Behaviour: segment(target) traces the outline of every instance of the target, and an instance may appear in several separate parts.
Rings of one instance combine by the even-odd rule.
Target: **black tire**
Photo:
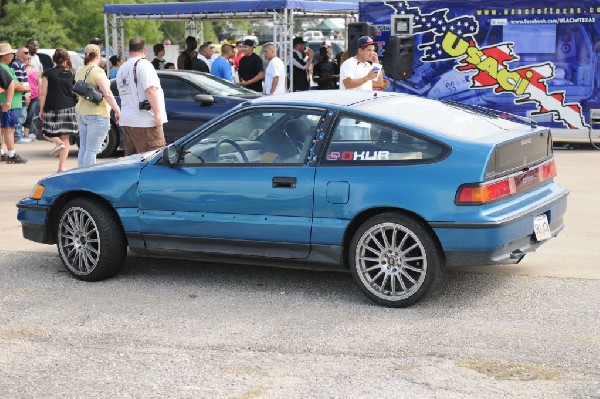
[[[415,219],[398,213],[387,213],[375,216],[363,223],[353,236],[348,253],[348,259],[351,272],[360,290],[371,300],[386,307],[407,307],[419,301],[427,293],[442,269],[443,257],[439,248],[429,229]]]
[[[60,258],[69,272],[78,279],[86,281],[97,281],[109,278],[117,274],[123,266],[127,255],[127,249],[126,238],[121,225],[112,211],[105,205],[96,200],[88,198],[77,198],[68,202],[60,212],[57,229],[57,245]]]
[[[116,125],[111,122],[109,131],[104,141],[101,146],[100,150],[97,155],[98,158],[104,158],[109,157],[115,155],[120,143],[120,138],[119,129]]]

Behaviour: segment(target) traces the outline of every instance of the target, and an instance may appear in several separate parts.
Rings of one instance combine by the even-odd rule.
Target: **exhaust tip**
[[[514,250],[510,255],[510,259],[516,262],[514,263],[517,264],[525,257],[525,253],[524,253],[520,250]]]

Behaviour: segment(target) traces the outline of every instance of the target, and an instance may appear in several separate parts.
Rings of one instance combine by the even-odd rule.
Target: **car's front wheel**
[[[443,257],[437,244],[429,231],[420,221],[401,214],[387,213],[373,217],[362,224],[353,237],[349,251],[349,261],[352,274],[362,292],[373,301],[388,307],[405,307],[414,304],[426,294],[442,267]]]
[[[68,202],[63,208],[59,216],[57,232],[57,245],[60,257],[67,270],[78,279],[88,281],[98,281],[114,276],[119,272],[125,262],[127,249],[126,240],[122,227],[114,214],[107,206],[96,200],[88,198],[77,198]]]

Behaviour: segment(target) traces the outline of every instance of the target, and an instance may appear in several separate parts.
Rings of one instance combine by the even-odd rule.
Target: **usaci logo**
[[[515,69],[509,67],[509,63],[520,59],[513,51],[514,42],[505,42],[481,48],[474,37],[479,32],[479,24],[473,15],[465,15],[454,18],[448,18],[448,7],[424,15],[418,7],[409,7],[408,1],[383,2],[393,9],[396,15],[413,15],[413,34],[422,35],[424,42],[418,47],[423,51],[422,62],[435,62],[457,60],[456,71],[475,72],[471,79],[471,89],[493,89],[495,94],[512,93],[515,97],[514,104],[531,103],[535,104],[537,111],[531,115],[552,114],[554,121],[559,122],[570,128],[587,128],[582,113],[582,109],[579,103],[565,103],[565,91],[559,91],[550,93],[546,81],[554,78],[555,66],[550,62],[525,66]]]

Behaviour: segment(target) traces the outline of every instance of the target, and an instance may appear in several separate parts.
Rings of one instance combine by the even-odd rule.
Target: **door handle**
[[[275,188],[296,188],[296,177],[273,177],[272,182],[272,187]]]

